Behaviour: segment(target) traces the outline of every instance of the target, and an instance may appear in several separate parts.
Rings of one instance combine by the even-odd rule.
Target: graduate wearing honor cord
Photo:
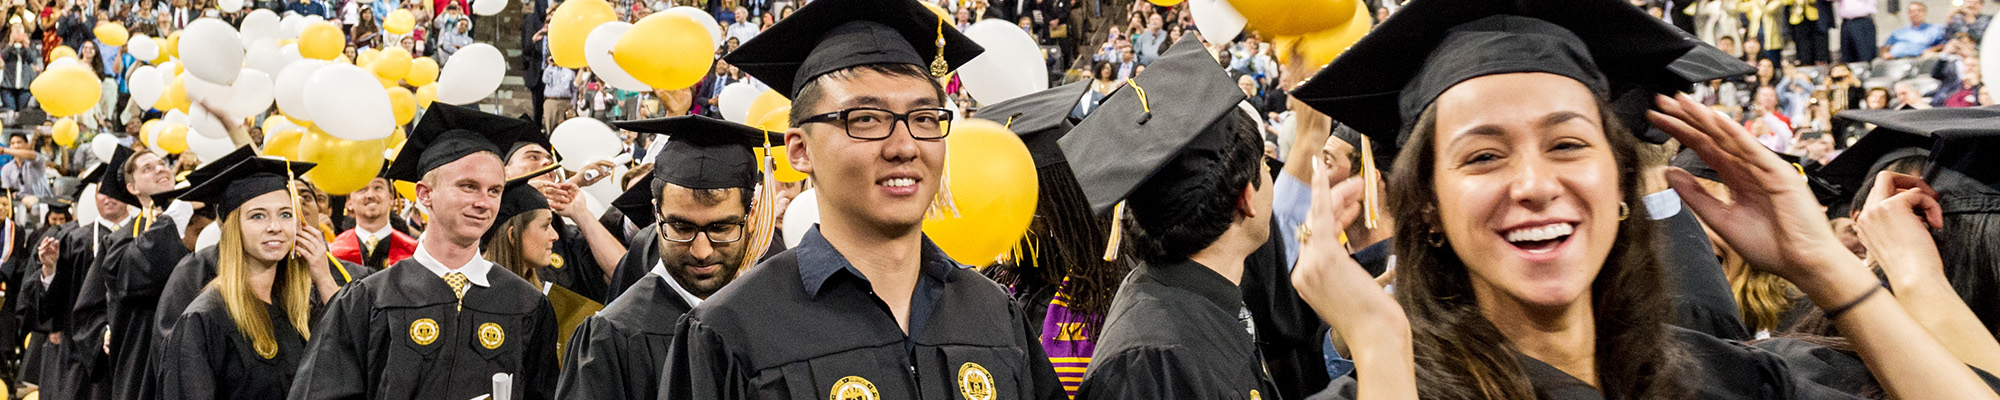
[[[505,183],[497,143],[511,143],[524,135],[540,134],[533,122],[492,115],[467,108],[438,104],[427,111],[387,174],[392,179],[417,182],[417,201],[435,212],[412,257],[339,291],[314,331],[315,339],[290,391],[289,399],[379,399],[386,398],[467,399],[491,393],[495,374],[510,374],[513,399],[550,399],[556,376],[556,323],[553,308],[540,291],[525,280],[479,257],[478,241],[495,220]]]
[[[807,5],[724,58],[794,100],[786,141],[792,166],[812,176],[819,194],[820,225],[805,234],[799,245],[752,268],[684,316],[675,331],[659,399],[814,398],[849,399],[1056,399],[1066,397],[1031,329],[1032,323],[1000,286],[954,261],[923,235],[922,223],[935,204],[943,203],[945,139],[952,116],[937,78],[984,51],[915,0],[821,0]]]

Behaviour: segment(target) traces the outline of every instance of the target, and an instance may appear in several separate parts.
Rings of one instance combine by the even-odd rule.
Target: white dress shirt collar
[[[663,262],[657,262],[655,267],[651,270],[651,274],[659,276],[691,307],[700,305],[703,299],[695,296],[685,289],[677,279],[671,276],[665,268]]]
[[[416,248],[411,258],[441,278],[451,272],[461,272],[467,277],[469,282],[481,287],[490,287],[488,276],[493,264],[476,255],[466,264],[455,269],[447,266],[428,253],[424,245],[420,243]]]

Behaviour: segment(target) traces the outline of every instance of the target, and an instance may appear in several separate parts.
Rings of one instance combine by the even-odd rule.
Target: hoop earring
[[[1630,209],[1627,203],[1621,202],[1619,205],[1619,213],[1618,220],[1623,221],[1628,219],[1630,213]]]
[[[1445,236],[1440,232],[1432,231],[1427,234],[1426,243],[1431,247],[1436,248],[1443,247],[1446,240]]]

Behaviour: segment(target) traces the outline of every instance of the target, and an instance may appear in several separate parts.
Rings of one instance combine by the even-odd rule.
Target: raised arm
[[[1895,298],[1905,311],[1942,343],[1944,347],[1967,364],[1989,372],[2000,371],[2000,343],[1957,294],[1943,272],[1943,262],[1929,230],[1943,228],[1942,209],[1937,199],[1938,194],[1919,178],[1883,170],[1877,177],[1866,206],[1854,225],[1870,252],[1871,262],[1881,267],[1896,294]]]

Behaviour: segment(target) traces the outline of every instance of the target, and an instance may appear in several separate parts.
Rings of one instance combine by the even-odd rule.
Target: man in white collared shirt
[[[290,399],[402,398],[465,399],[490,394],[496,380],[509,379],[513,399],[551,399],[556,369],[556,323],[553,308],[537,287],[479,257],[479,239],[495,219],[505,183],[498,143],[511,143],[540,135],[536,123],[453,106],[433,106],[418,125],[395,162],[385,171],[385,178],[418,182],[415,201],[433,211],[433,220],[409,259],[346,287],[329,303],[289,394]]]

